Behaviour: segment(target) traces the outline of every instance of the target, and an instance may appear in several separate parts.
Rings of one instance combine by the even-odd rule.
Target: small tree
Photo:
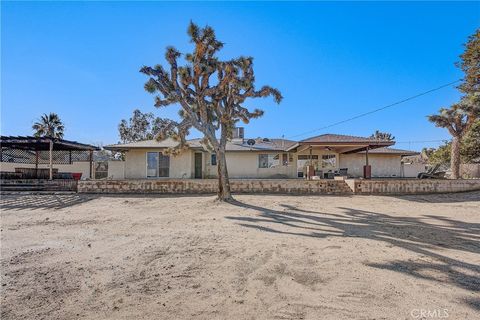
[[[58,115],[55,113],[47,114],[43,114],[38,121],[33,124],[32,129],[35,131],[34,134],[37,137],[46,137],[62,139],[64,135],[64,126]]]
[[[460,103],[452,105],[451,108],[441,108],[438,115],[431,115],[427,118],[438,127],[447,128],[452,137],[451,150],[451,161],[452,179],[459,179],[460,159],[460,155],[462,140],[465,134],[473,125],[480,115],[480,97],[477,93],[477,95],[465,97]]]
[[[440,164],[443,166],[450,166],[451,162],[451,142],[449,142],[445,141],[444,144],[435,149],[435,148],[428,149],[426,152],[428,157],[428,162],[431,164]]]
[[[463,161],[467,163],[480,162],[480,119],[474,122],[474,123],[463,139],[463,142],[461,150],[461,157]]]
[[[391,133],[381,132],[378,130],[376,130],[375,133],[370,136],[372,138],[374,138],[378,140],[393,141],[395,138]]]
[[[460,61],[456,65],[463,71],[465,75],[463,80],[459,88],[464,94],[471,95],[480,92],[480,29],[477,29],[473,35],[469,36],[467,43],[465,45],[465,50],[460,57]]]
[[[439,114],[428,116],[429,120],[439,127],[447,128],[452,137],[451,150],[451,162],[452,178],[456,179],[459,178],[460,158],[462,139],[467,132],[480,117],[480,29],[477,29],[475,33],[469,37],[465,47],[464,53],[460,56],[460,60],[456,65],[460,67],[465,74],[464,78],[458,89],[465,94],[459,103],[453,105],[450,109],[441,108]]]
[[[120,140],[124,143],[137,141],[148,140],[155,138],[159,131],[160,119],[155,117],[153,113],[143,113],[139,110],[135,109],[132,116],[128,122],[123,118],[118,126]]]
[[[179,152],[186,144],[186,137],[192,127],[203,133],[202,145],[207,149],[217,154],[217,165],[219,185],[218,199],[224,201],[232,200],[229,182],[225,152],[227,140],[232,137],[232,130],[236,122],[241,121],[248,123],[250,119],[261,117],[264,111],[257,109],[250,111],[244,104],[248,98],[255,98],[273,96],[276,103],[280,103],[282,96],[279,91],[268,86],[264,86],[259,90],[255,90],[254,80],[253,57],[240,57],[236,59],[221,61],[216,55],[224,44],[216,39],[214,30],[208,26],[201,28],[191,22],[188,28],[188,34],[194,46],[193,52],[184,55],[187,65],[179,67],[178,63],[181,53],[172,47],[167,47],[165,57],[169,65],[168,71],[160,65],[152,67],[143,67],[140,71],[150,77],[145,86],[146,91],[159,94],[155,97],[155,106],[159,108],[175,104],[180,106],[180,122],[169,119],[160,119],[160,130],[156,138],[161,140],[167,137],[171,137],[179,142],[177,147],[167,150],[171,153]],[[219,140],[217,136],[218,130],[220,134]]]

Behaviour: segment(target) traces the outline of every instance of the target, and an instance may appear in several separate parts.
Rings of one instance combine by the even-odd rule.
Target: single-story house
[[[390,148],[396,142],[375,139],[368,137],[362,137],[334,134],[325,134],[299,141],[266,138],[248,139],[243,139],[243,130],[237,130],[237,135],[226,145],[226,154],[228,171],[231,178],[302,178],[305,174],[305,167],[309,164],[313,165],[317,178],[331,178],[340,172],[355,177],[364,176],[363,167],[368,163],[371,167],[371,177],[400,177],[404,176],[402,157],[417,154],[417,152]],[[200,139],[194,139],[188,140],[188,148],[175,156],[163,155],[165,149],[175,146],[177,142],[171,139],[161,141],[151,140],[105,146],[105,149],[118,152],[124,152],[125,159],[123,168],[118,167],[109,174],[112,179],[178,178],[215,178],[217,174],[217,165],[216,154],[208,152],[200,143]]]

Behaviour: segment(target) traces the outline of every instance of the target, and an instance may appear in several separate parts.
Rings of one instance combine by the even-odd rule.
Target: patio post
[[[89,152],[89,165],[90,163],[89,170],[89,178],[92,179],[92,173],[93,157],[93,152],[91,149]]]
[[[49,143],[49,180],[53,180],[53,140],[54,139],[50,138]]]
[[[363,174],[365,179],[370,179],[371,177],[371,168],[369,164],[368,151],[369,153],[369,146],[367,146],[365,150],[366,150],[365,166],[364,167]]]
[[[309,166],[307,172],[307,176],[308,180],[311,180],[313,175],[311,171],[312,171],[313,166],[312,161],[312,146],[310,146],[309,149]]]
[[[35,178],[38,179],[38,168],[39,156],[39,152],[37,149],[35,152]]]

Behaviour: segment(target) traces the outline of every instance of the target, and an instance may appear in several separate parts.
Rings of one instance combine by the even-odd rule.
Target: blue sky
[[[147,77],[137,72],[142,65],[164,64],[164,47],[173,45],[183,52],[191,49],[186,33],[188,22],[192,20],[201,25],[208,24],[215,28],[218,38],[226,44],[220,57],[229,58],[244,55],[254,56],[257,86],[268,84],[281,90],[285,100],[278,106],[269,99],[251,101],[250,106],[264,108],[265,116],[246,125],[246,136],[291,137],[400,100],[460,78],[463,74],[453,65],[463,50],[463,44],[480,24],[480,2],[458,3],[376,3],[324,3],[258,2],[238,3],[206,2],[202,3],[128,2],[40,2],[36,3],[1,2],[1,133],[9,135],[31,134],[31,125],[44,112],[57,112],[66,124],[65,138],[95,144],[108,144],[118,142],[117,126],[121,119],[129,117],[135,108],[164,117],[176,117],[175,107],[158,110],[153,107],[153,97],[142,89]],[[368,135],[377,130],[392,132],[398,141],[409,141],[447,139],[450,135],[443,129],[435,128],[425,117],[458,100],[459,94],[452,86],[381,112],[321,131],[310,134],[335,133],[358,135]],[[424,146],[435,146],[439,143],[397,144],[401,148],[420,149]]]

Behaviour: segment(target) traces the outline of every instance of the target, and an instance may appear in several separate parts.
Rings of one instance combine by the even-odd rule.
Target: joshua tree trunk
[[[461,143],[460,136],[453,136],[451,150],[451,164],[452,178],[454,179],[458,179],[460,175],[459,173],[460,169],[460,147]]]
[[[218,194],[218,199],[222,201],[229,201],[233,200],[231,193],[228,175],[227,165],[225,153],[225,149],[220,147],[217,153],[217,158],[218,180],[219,185]]]
[[[227,166],[226,155],[225,153],[227,140],[227,133],[230,129],[229,126],[224,123],[221,123],[220,140],[216,147],[217,157],[218,183],[219,183],[218,196],[218,200],[223,201],[232,201],[233,199],[230,188]],[[215,137],[212,138],[215,139]]]

